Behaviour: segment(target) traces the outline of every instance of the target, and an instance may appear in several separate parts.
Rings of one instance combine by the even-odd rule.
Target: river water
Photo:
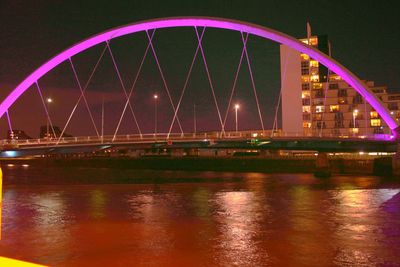
[[[400,266],[400,180],[363,176],[335,176],[329,179],[318,179],[309,174],[276,174],[197,172],[166,172],[100,169],[33,169],[29,167],[3,166],[4,174],[2,239],[0,243],[0,255],[53,266]]]

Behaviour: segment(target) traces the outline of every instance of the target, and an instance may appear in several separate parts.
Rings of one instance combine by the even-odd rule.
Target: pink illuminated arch
[[[180,27],[205,27],[218,28],[244,32],[271,40],[285,45],[308,55],[321,63],[337,74],[366,99],[366,100],[379,114],[390,128],[395,135],[399,126],[391,116],[389,111],[383,104],[363,82],[354,74],[338,62],[316,49],[307,45],[296,39],[283,33],[258,25],[240,21],[220,18],[204,17],[173,17],[171,18],[163,18],[139,22],[118,27],[93,36],[76,44],[52,58],[33,72],[12,91],[0,105],[0,118],[4,115],[13,103],[32,85],[48,72],[66,60],[83,51],[100,43],[108,41],[115,38],[129,34],[147,30],[163,28]]]

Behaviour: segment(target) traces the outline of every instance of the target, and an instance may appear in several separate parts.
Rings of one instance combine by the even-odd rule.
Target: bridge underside
[[[61,145],[53,146],[29,147],[22,148],[4,149],[0,152],[0,158],[9,158],[39,156],[50,156],[74,154],[87,154],[99,152],[107,150],[119,151],[126,150],[134,151],[147,150],[170,150],[170,151],[182,149],[225,150],[269,150],[273,151],[280,150],[306,151],[329,152],[397,152],[397,143],[394,141],[384,141],[352,139],[332,140],[326,139],[322,140],[319,138],[306,138],[301,140],[285,139],[242,139],[228,140],[176,141],[171,143],[167,141],[147,142],[135,142],[117,143]]]

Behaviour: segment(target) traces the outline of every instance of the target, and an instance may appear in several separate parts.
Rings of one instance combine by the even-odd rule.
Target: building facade
[[[359,136],[374,136],[390,134],[390,129],[376,111],[350,86],[337,75],[329,70],[317,61],[302,53],[288,53],[286,47],[281,44],[281,52],[282,130],[287,133],[300,132],[306,136],[340,136],[344,137]],[[370,88],[389,110],[394,119],[399,120],[400,93],[388,93],[386,86],[376,86],[373,81],[363,81]],[[327,36],[311,36],[301,41],[314,47],[325,53],[331,54]],[[298,96],[301,91],[301,109],[292,104],[294,98]],[[296,129],[286,126],[297,119],[302,120],[302,126],[296,125]]]

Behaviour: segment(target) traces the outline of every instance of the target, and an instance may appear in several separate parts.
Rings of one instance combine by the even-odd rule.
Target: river
[[[277,174],[210,172],[146,171],[79,168],[34,169],[28,166],[3,166],[4,175],[2,239],[0,243],[0,255],[52,266],[400,266],[400,180],[366,176],[335,176],[329,179],[319,179],[310,174]]]

